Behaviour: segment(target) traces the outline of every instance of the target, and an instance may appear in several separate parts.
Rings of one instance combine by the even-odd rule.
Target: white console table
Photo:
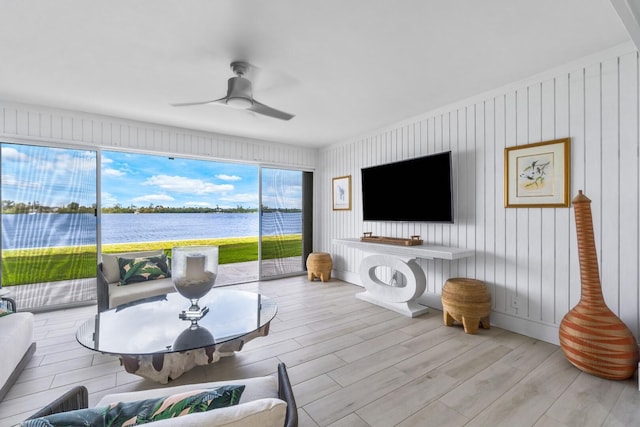
[[[392,310],[410,317],[415,317],[427,312],[428,308],[414,301],[426,291],[426,278],[422,269],[415,260],[419,258],[453,260],[469,257],[473,255],[474,251],[460,248],[431,245],[421,245],[407,246],[379,243],[363,242],[359,239],[334,239],[334,244],[355,248],[373,254],[363,259],[359,271],[366,292],[355,294],[357,298]],[[393,286],[380,280],[375,271],[377,266],[385,266],[404,275],[407,282],[404,286]]]

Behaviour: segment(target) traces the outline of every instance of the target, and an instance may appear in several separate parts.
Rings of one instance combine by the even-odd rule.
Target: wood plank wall
[[[273,166],[292,167],[308,170],[315,169],[317,150],[288,145],[235,137],[134,121],[110,117],[0,101],[0,137],[7,142],[31,142],[35,143],[110,149],[116,149],[203,158],[254,163]]]
[[[359,284],[358,266],[365,254],[331,243],[334,238],[358,237],[366,230],[382,236],[407,237],[418,233],[427,243],[475,249],[475,257],[460,261],[420,260],[427,279],[427,291],[421,300],[438,306],[442,287],[447,278],[457,276],[475,277],[488,283],[493,297],[492,324],[558,344],[557,329],[563,317],[580,299],[580,280],[573,208],[504,208],[504,147],[571,137],[571,199],[581,189],[591,199],[601,279],[606,303],[627,324],[637,337],[640,326],[639,264],[640,258],[639,108],[640,96],[638,53],[632,45],[626,44],[535,77],[386,128],[368,135],[323,149],[316,179],[323,183],[321,196],[323,233],[320,239],[320,249],[334,254],[335,276]],[[455,187],[455,224],[362,222],[360,168],[438,152],[452,149]],[[331,211],[331,177],[352,175],[353,210],[349,211]],[[415,200],[395,200],[389,194],[389,203],[417,203],[428,199],[428,186],[415,181]],[[513,308],[510,301],[516,297],[521,308]]]

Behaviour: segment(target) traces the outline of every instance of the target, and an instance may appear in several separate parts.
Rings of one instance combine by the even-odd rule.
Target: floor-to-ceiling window
[[[32,145],[1,143],[0,165],[2,176],[0,190],[2,202],[1,226],[2,242],[2,288],[9,290],[21,309],[53,308],[61,305],[82,303],[96,299],[95,282],[96,245],[96,151],[67,148],[55,148]]]
[[[311,172],[266,168],[255,165],[107,150],[92,150],[3,143],[1,156],[2,184],[0,191],[2,198],[2,286],[11,290],[23,309],[45,309],[95,300],[95,272],[99,254],[163,248],[169,255],[173,246],[212,244],[220,246],[220,268],[217,284],[223,285],[303,273],[305,253],[309,253],[311,209],[305,206],[311,199],[311,186],[304,186],[313,177]]]
[[[113,151],[101,151],[101,252],[107,253],[154,249],[164,249],[169,256],[173,246],[200,245],[215,245],[220,247],[219,256],[220,269],[216,284],[227,284],[251,281],[258,279],[258,242],[259,220],[258,166],[252,165]]]

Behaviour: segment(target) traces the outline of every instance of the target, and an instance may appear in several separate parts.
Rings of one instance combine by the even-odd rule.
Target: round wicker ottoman
[[[463,278],[451,278],[446,281],[442,291],[443,318],[446,326],[452,326],[455,321],[462,323],[465,333],[472,334],[476,334],[480,325],[485,329],[490,329],[491,296],[486,285],[481,281],[473,279]]]
[[[319,278],[323,282],[329,281],[331,277],[332,263],[331,255],[329,253],[321,252],[311,252],[308,257],[306,263],[309,281],[313,281],[315,278]]]

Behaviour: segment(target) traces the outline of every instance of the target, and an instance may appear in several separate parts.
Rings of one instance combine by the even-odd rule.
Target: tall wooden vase
[[[636,340],[626,325],[606,306],[602,292],[593,229],[590,201],[581,191],[572,201],[574,207],[578,244],[578,249],[581,278],[581,296],[577,305],[565,315],[560,325],[560,346],[566,357],[572,364],[583,371],[601,377],[614,380],[622,380],[631,377],[637,368],[638,360],[638,348]]]

